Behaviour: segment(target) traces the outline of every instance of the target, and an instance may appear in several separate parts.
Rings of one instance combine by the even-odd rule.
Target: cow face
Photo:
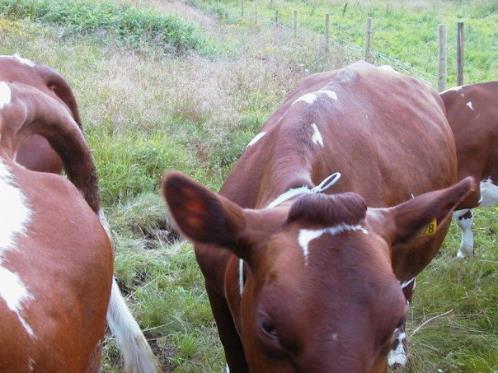
[[[275,208],[260,210],[243,209],[230,201],[178,173],[171,173],[166,177],[163,190],[166,201],[180,230],[197,245],[207,245],[213,250],[228,249],[245,262],[244,283],[239,294],[227,294],[228,302],[234,305],[240,301],[240,314],[235,316],[248,366],[251,371],[293,372],[298,371],[357,372],[382,372],[387,370],[386,357],[393,345],[395,331],[404,322],[407,306],[399,281],[393,273],[392,264],[396,244],[419,239],[420,232],[435,219],[439,222],[446,219],[453,208],[471,188],[472,180],[466,180],[449,189],[426,194],[393,208],[368,210],[363,198],[353,193],[333,195],[306,195]],[[228,281],[239,282],[238,278],[231,277]]]

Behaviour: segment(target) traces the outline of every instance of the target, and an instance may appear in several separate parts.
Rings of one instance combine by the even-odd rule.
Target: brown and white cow
[[[20,372],[39,371],[98,372],[100,351],[105,328],[105,321],[113,274],[112,251],[110,241],[96,214],[100,208],[95,168],[81,131],[64,106],[54,99],[32,87],[21,83],[0,82],[0,199],[2,208],[0,230],[0,370]],[[34,134],[43,135],[62,156],[71,182],[58,175],[30,171],[14,162],[14,158],[19,146],[25,138]]]
[[[441,93],[446,109],[447,117],[455,138],[458,163],[458,176],[460,180],[470,175],[481,183],[458,207],[454,217],[462,231],[462,237],[460,247],[457,256],[462,258],[473,255],[473,236],[472,229],[473,217],[471,209],[480,206],[490,206],[498,203],[498,81],[456,87]]]
[[[313,75],[303,81],[264,125],[261,131],[250,143],[224,184],[220,193],[214,193],[180,173],[173,172],[166,175],[163,187],[164,197],[177,225],[186,237],[194,241],[197,259],[205,278],[205,285],[231,372],[385,372],[388,366],[406,363],[404,323],[408,306],[403,290],[411,290],[411,280],[429,263],[438,250],[450,223],[452,210],[472,188],[472,179],[465,179],[457,185],[456,158],[452,134],[444,115],[443,105],[437,93],[418,80],[360,62],[340,70]],[[320,182],[337,170],[343,176],[333,187],[334,194],[316,193],[326,189]],[[403,289],[399,282],[409,284]]]
[[[80,128],[80,120],[74,95],[62,76],[48,67],[17,56],[0,56],[0,108],[1,126],[0,147],[5,165],[5,180],[12,180],[13,186],[18,188],[24,201],[26,189],[35,189],[39,198],[45,193],[52,195],[52,205],[60,202],[61,206],[48,214],[36,203],[29,208],[43,210],[36,215],[50,223],[53,239],[58,240],[55,231],[65,234],[65,229],[78,230],[78,221],[89,219],[91,225],[96,217],[105,225],[105,219],[100,208],[95,170]],[[157,362],[140,328],[129,311],[114,278],[111,293],[102,290],[109,286],[106,281],[93,288],[105,287],[96,293],[90,292],[79,300],[82,304],[96,294],[95,304],[100,306],[99,299],[106,294],[105,304],[109,303],[107,310],[107,321],[118,342],[128,372],[158,372]],[[28,171],[23,166],[36,171],[61,173],[62,161],[58,154],[63,154],[66,172],[74,185],[80,189],[89,205],[94,211],[92,218],[88,217],[88,207],[79,216],[73,205],[81,204],[81,197],[65,207],[65,199],[70,198],[66,179],[56,175],[49,175]],[[70,268],[77,267],[80,256],[69,253],[74,250],[88,251],[87,245],[91,245],[91,235],[87,238],[83,232],[89,232],[86,226],[81,228],[81,236],[69,231],[74,237],[83,240],[79,246],[75,241],[66,253],[61,249],[66,241],[62,240],[59,246],[52,248],[61,256],[66,256],[73,261]],[[26,256],[20,256],[18,265],[25,266],[24,276],[40,276],[40,271],[35,264],[26,265]],[[21,206],[7,204],[0,214],[0,219],[9,220],[11,215],[22,211]],[[88,271],[88,259],[83,258],[80,269],[72,272],[76,277],[85,272],[92,276],[92,271]],[[38,235],[37,230],[32,228],[34,223],[28,220],[21,233]],[[20,184],[16,179],[26,174],[33,179],[33,185]],[[54,180],[55,186],[52,190],[45,190],[44,184],[37,180]],[[51,218],[56,213],[59,219],[68,219],[67,223],[60,226]],[[44,253],[45,247],[35,240],[31,245],[39,251]],[[24,251],[24,246],[10,245],[8,249],[15,252]],[[58,257],[53,257],[53,273],[57,273]],[[14,278],[10,276],[4,286],[12,286]],[[101,255],[105,255],[108,248],[103,244]],[[3,246],[0,241],[0,269]],[[82,324],[73,326],[73,331],[77,331]],[[65,284],[64,276],[56,275],[62,280],[61,284]],[[73,293],[72,303],[79,301]],[[99,327],[98,313],[95,327]],[[57,308],[60,302],[51,305]],[[0,369],[3,360],[0,355]],[[5,233],[10,231],[7,224]],[[60,273],[67,271],[62,267]],[[44,262],[51,261],[45,257]],[[61,287],[60,291],[68,291]],[[90,318],[86,322],[95,321]],[[87,286],[93,286],[89,281]]]

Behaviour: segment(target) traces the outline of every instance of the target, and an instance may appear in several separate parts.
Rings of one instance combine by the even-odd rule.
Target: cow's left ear
[[[367,221],[374,229],[379,234],[393,247],[398,244],[402,244],[422,236],[430,236],[436,233],[441,223],[450,216],[453,211],[457,206],[470,192],[474,190],[475,183],[472,177],[467,177],[456,184],[448,188],[422,194],[412,199],[393,207],[389,208],[369,209],[367,216]]]
[[[239,257],[246,259],[249,253],[241,243],[244,239],[242,235],[246,224],[245,214],[242,208],[220,195],[209,190],[197,182],[178,172],[170,172],[163,178],[163,195],[176,225],[186,238],[200,244],[211,244],[231,250]]]

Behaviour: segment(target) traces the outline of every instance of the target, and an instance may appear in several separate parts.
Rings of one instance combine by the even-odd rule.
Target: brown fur
[[[477,182],[490,177],[494,183],[498,183],[498,140],[498,85],[498,81],[463,86],[461,89],[447,91],[441,94],[446,110],[448,121],[452,129],[455,139],[458,164],[458,174],[459,180],[471,175]],[[458,209],[471,208],[477,207],[480,199],[480,190],[478,184],[476,190],[468,196]],[[467,105],[468,101],[472,102],[474,110],[470,109]]]
[[[309,223],[327,226],[331,226],[342,223],[353,225],[359,223],[366,215],[367,207],[365,202],[362,197],[355,193],[348,192],[335,195],[313,194],[301,197],[295,201],[290,209],[287,222],[292,223],[293,221],[302,220]]]

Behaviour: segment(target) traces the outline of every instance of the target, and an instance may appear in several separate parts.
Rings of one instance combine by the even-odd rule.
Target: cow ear
[[[378,233],[382,235],[393,247],[397,244],[402,244],[414,239],[424,236],[431,236],[435,234],[438,228],[444,220],[448,218],[457,206],[470,192],[474,190],[475,183],[472,177],[468,177],[448,188],[423,194],[391,208],[375,209],[369,211],[367,219]]]
[[[177,226],[186,238],[201,244],[211,244],[231,249],[238,257],[243,255],[237,252],[241,235],[245,225],[244,211],[234,203],[216,193],[212,192],[192,179],[178,172],[168,172],[163,179],[163,196]]]

